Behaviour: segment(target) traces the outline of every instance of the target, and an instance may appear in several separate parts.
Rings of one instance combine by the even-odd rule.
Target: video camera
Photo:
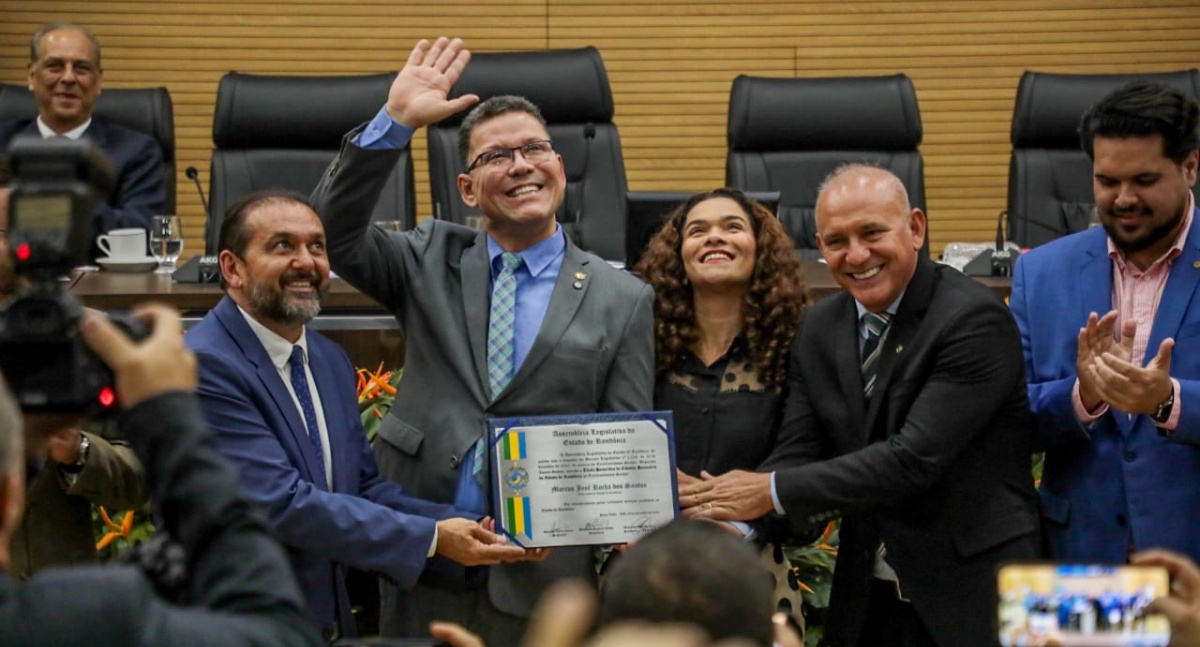
[[[15,179],[9,199],[9,248],[19,288],[0,316],[0,368],[24,411],[76,412],[94,414],[115,408],[112,371],[86,346],[78,330],[84,311],[79,299],[64,289],[60,277],[91,260],[93,205],[110,193],[115,179],[110,162],[97,147],[85,140],[16,138],[8,151]],[[144,338],[148,332],[143,324],[130,318],[112,317],[134,339]]]

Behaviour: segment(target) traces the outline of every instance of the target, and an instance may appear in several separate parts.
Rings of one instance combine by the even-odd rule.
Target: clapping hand
[[[1107,344],[1103,342],[1105,320],[1115,319],[1115,311],[1107,314],[1093,327],[1094,312],[1089,319],[1088,326],[1080,333],[1080,396],[1086,409],[1091,410],[1096,406],[1085,395],[1085,390],[1112,407],[1127,413],[1140,414],[1154,414],[1159,405],[1171,395],[1173,388],[1169,374],[1174,340],[1169,338],[1163,340],[1154,356],[1142,367],[1133,357],[1133,346],[1138,324],[1133,320],[1122,322],[1120,342],[1112,341],[1112,321],[1108,323]],[[1084,336],[1098,338],[1093,342],[1089,341],[1085,360]]]

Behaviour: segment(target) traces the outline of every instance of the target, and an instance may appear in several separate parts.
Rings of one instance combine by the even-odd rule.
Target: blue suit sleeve
[[[383,572],[396,580],[403,587],[411,587],[423,570],[436,522],[423,514],[438,514],[434,505],[405,495],[398,486],[382,481],[370,467],[360,476],[365,488],[359,495],[325,491],[304,479],[290,461],[279,436],[264,417],[258,405],[274,407],[274,402],[254,402],[253,398],[269,397],[224,358],[211,352],[198,352],[200,385],[198,392],[211,426],[218,435],[219,448],[239,466],[247,496],[263,510],[279,538],[288,546],[321,555],[362,570]]]
[[[1041,452],[1073,442],[1090,440],[1090,436],[1075,414],[1072,398],[1072,392],[1077,376],[1073,369],[1065,372],[1056,367],[1046,366],[1035,357],[1033,331],[1036,327],[1038,334],[1044,336],[1038,343],[1054,343],[1050,328],[1059,326],[1060,312],[1044,312],[1049,304],[1039,304],[1031,292],[1034,279],[1030,274],[1027,257],[1019,257],[1015,268],[1010,299],[1010,308],[1019,329],[1030,404],[1034,424],[1033,435],[1033,448],[1035,452]],[[1038,315],[1052,317],[1054,321],[1043,322],[1034,320]]]

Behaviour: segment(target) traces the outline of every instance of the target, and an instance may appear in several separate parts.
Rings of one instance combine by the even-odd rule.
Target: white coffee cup
[[[119,260],[142,260],[147,257],[148,251],[146,230],[139,228],[113,229],[106,234],[98,236],[96,241],[97,245],[110,259]]]

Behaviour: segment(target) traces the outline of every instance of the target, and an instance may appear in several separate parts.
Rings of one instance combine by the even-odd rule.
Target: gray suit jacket
[[[646,284],[568,243],[559,277],[544,320],[529,354],[508,386],[499,394],[490,393],[485,359],[490,292],[489,268],[485,233],[431,218],[405,233],[388,232],[369,226],[373,207],[400,152],[363,150],[347,141],[314,193],[314,203],[325,227],[332,266],[339,275],[394,313],[406,336],[405,372],[394,405],[380,427],[375,449],[381,474],[396,481],[417,496],[439,502],[453,502],[462,459],[484,431],[487,418],[527,415],[649,410],[653,404],[653,292]],[[537,597],[552,580],[568,576],[595,580],[590,549],[557,549],[545,562],[493,566],[486,583],[492,605],[505,612],[527,618]],[[461,589],[470,586],[463,569],[456,569],[445,579],[428,570],[422,580],[432,585]]]

